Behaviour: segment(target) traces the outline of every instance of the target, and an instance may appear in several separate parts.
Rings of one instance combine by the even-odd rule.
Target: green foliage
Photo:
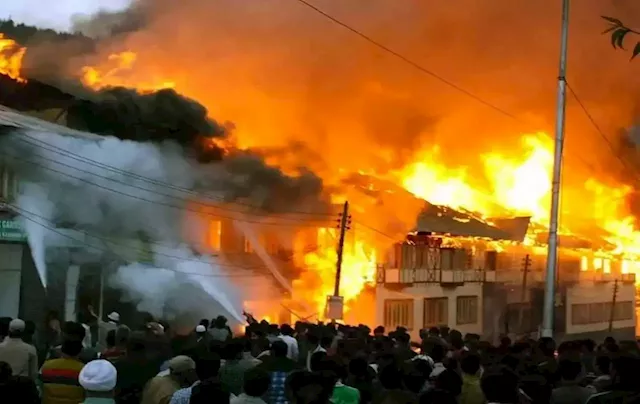
[[[626,26],[623,22],[618,19],[605,16],[601,17],[608,22],[609,26],[602,34],[611,34],[611,43],[614,49],[624,49],[625,39],[629,34],[636,35],[640,35],[640,32],[634,30]],[[640,54],[640,41],[636,41],[636,43],[633,49],[631,59],[634,58]]]
[[[9,19],[10,20],[0,20],[0,33],[4,34],[5,37],[12,39],[22,45],[26,45],[30,42],[66,41],[71,40],[80,40],[88,45],[93,42],[90,38],[86,37],[79,33],[72,33],[60,32],[50,29],[43,29],[33,26],[27,25],[20,23],[16,24],[13,20]]]

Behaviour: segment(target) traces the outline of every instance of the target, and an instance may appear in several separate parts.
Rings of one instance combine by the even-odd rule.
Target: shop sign
[[[0,240],[7,241],[26,241],[27,238],[22,225],[19,221],[15,220],[0,220]]]

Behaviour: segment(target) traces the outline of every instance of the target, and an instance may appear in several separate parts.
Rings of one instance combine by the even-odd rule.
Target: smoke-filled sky
[[[444,2],[382,0],[360,1],[314,0],[313,4],[430,70],[529,123],[526,128],[465,95],[420,72],[294,0],[249,1],[245,0],[180,1],[141,0],[148,21],[137,31],[106,44],[96,56],[79,64],[102,65],[112,53],[131,49],[139,55],[129,83],[152,79],[176,82],[176,90],[203,103],[216,119],[233,121],[242,144],[253,146],[281,146],[294,139],[323,154],[332,165],[351,170],[366,169],[394,159],[403,160],[422,145],[437,142],[454,165],[468,161],[468,155],[518,143],[520,132],[542,130],[553,133],[561,4],[559,0],[523,1],[491,1],[459,0]],[[612,132],[630,123],[640,83],[634,73],[639,65],[630,63],[628,53],[614,51],[601,33],[606,26],[600,15],[614,15],[634,24],[633,15],[640,17],[640,7],[632,1],[589,0],[572,2],[568,79],[604,129]],[[572,99],[568,108],[568,148],[570,154],[594,154],[605,146]],[[363,158],[355,159],[352,150],[358,150]]]
[[[45,28],[49,28],[61,31],[69,31],[72,25],[72,17],[79,15],[93,14],[101,10],[110,11],[120,10],[126,8],[131,2],[131,0],[58,0],[54,2],[43,0],[2,0],[0,3],[0,19],[11,18],[16,21]]]

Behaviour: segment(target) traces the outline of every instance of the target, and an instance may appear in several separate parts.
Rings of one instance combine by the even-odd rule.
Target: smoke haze
[[[46,286],[47,246],[78,243],[96,263],[106,254],[124,263],[135,262],[119,268],[111,283],[123,287],[135,301],[141,301],[141,308],[166,317],[165,305],[175,311],[210,311],[223,312],[240,322],[242,301],[260,298],[273,298],[273,288],[262,288],[262,293],[246,279],[256,276],[250,269],[230,264],[220,257],[212,256],[210,247],[206,245],[213,206],[210,200],[233,201],[241,194],[245,202],[268,205],[281,204],[277,209],[287,211],[306,208],[295,203],[304,197],[317,203],[321,187],[311,189],[307,194],[274,199],[268,193],[279,188],[270,186],[270,182],[283,175],[274,169],[261,187],[252,178],[256,171],[235,174],[225,163],[201,164],[186,155],[184,148],[173,142],[155,143],[141,143],[109,137],[80,138],[35,131],[16,131],[0,137],[0,143],[5,161],[25,183],[17,200],[18,212],[22,215],[37,268]],[[223,215],[232,220],[258,223],[266,218],[234,210],[223,211]],[[69,238],[52,229],[69,223],[81,234]],[[149,264],[140,264],[141,257],[149,247],[137,241],[142,237],[153,241],[147,253]],[[207,189],[207,198],[185,190]],[[208,296],[209,303],[203,304],[202,296]],[[178,296],[195,296],[200,298],[186,299]],[[262,286],[270,280],[262,279]]]

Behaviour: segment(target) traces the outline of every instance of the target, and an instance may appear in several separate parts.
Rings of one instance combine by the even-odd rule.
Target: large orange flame
[[[6,75],[17,81],[22,82],[26,81],[21,75],[21,70],[23,58],[27,48],[19,46],[14,40],[5,37],[4,34],[0,33],[0,74]]]
[[[134,67],[137,57],[136,53],[129,51],[109,55],[108,60],[109,67],[103,74],[103,71],[91,66],[86,66],[82,68],[81,80],[85,86],[97,90],[108,87],[119,86],[135,88],[142,92],[152,92],[162,89],[175,87],[175,83],[170,81],[158,80],[153,79],[149,81],[141,82],[137,81],[127,82],[126,76]]]

